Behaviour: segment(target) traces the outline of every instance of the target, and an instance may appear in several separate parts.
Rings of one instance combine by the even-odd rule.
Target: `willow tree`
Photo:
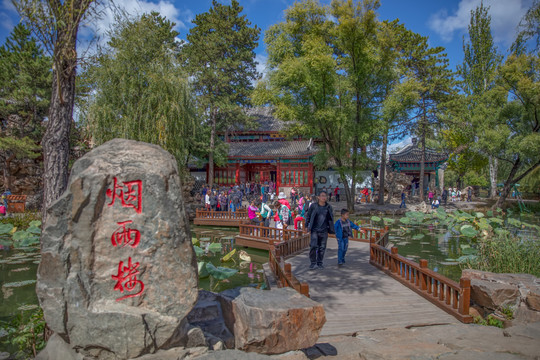
[[[236,0],[232,0],[230,5],[221,4],[213,0],[212,6],[207,12],[198,14],[192,22],[194,26],[186,36],[187,42],[182,48],[182,55],[185,67],[190,75],[192,88],[196,95],[197,106],[210,128],[210,134],[208,154],[209,176],[209,184],[212,185],[214,180],[214,164],[219,141],[217,135],[218,131],[224,131],[231,125],[246,122],[247,118],[242,108],[250,105],[250,96],[253,89],[253,82],[260,77],[256,69],[255,52],[260,31],[257,26],[251,26],[251,22],[242,13],[243,9]]]
[[[70,148],[70,134],[76,90],[75,88],[76,70],[78,62],[77,49],[77,37],[80,25],[95,14],[91,7],[100,1],[97,0],[12,0],[23,20],[34,33],[38,39],[52,56],[53,65],[52,70],[52,88],[47,127],[42,141],[44,160],[44,211],[65,191],[68,181],[68,171]]]
[[[187,74],[182,70],[178,56],[180,44],[176,39],[179,33],[173,30],[175,24],[154,12],[134,18],[119,16],[110,31],[110,39],[94,60],[91,66],[87,67],[83,77],[86,84],[90,89],[88,102],[83,110],[92,138],[98,145],[114,138],[124,138],[147,142],[159,145],[173,154],[183,168],[187,162],[195,139],[201,134],[196,123],[195,105],[188,86]]]

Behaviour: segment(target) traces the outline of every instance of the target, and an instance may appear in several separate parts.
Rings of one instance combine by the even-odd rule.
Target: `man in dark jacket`
[[[323,260],[327,242],[328,234],[334,234],[335,232],[334,226],[333,209],[327,202],[327,193],[322,190],[319,194],[317,203],[311,205],[306,216],[306,228],[311,232],[310,251],[309,255],[311,264],[310,269],[312,270],[317,268],[320,269],[324,269]]]

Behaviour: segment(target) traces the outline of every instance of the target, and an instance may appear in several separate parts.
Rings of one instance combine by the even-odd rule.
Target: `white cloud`
[[[2,27],[10,32],[16,24],[18,19],[16,10],[11,0],[2,0],[1,4],[2,10],[0,13],[0,22]]]
[[[393,143],[387,146],[387,153],[388,155],[392,153],[396,152],[402,149],[406,146],[410,144],[412,144],[412,137],[409,136],[398,142]]]
[[[267,56],[261,54],[257,54],[255,58],[255,60],[257,63],[256,70],[257,68],[258,73],[262,74],[263,78],[266,74],[267,70],[267,64],[266,64],[268,59]]]
[[[532,4],[532,0],[483,0],[484,6],[490,7],[489,12],[492,18],[491,23],[492,31],[495,42],[509,44],[514,40],[517,30],[517,26],[525,13]],[[470,12],[479,6],[482,0],[461,0],[455,13],[450,14],[444,9],[432,15],[428,22],[428,26],[434,31],[439,34],[444,41],[451,41],[456,31],[461,35],[467,32],[470,21]]]

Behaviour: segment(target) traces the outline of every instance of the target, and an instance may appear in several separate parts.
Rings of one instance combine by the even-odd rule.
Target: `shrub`
[[[32,311],[23,311],[12,319],[10,322],[1,324],[2,329],[8,334],[2,339],[4,343],[18,348],[18,351],[15,355],[16,358],[22,358],[26,359],[35,357],[39,351],[45,347],[46,343],[44,338],[45,324],[42,309],[39,307]]]

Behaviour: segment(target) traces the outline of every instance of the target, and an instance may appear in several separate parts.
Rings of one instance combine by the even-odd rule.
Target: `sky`
[[[446,48],[451,68],[455,69],[463,60],[463,36],[466,35],[470,17],[470,11],[478,6],[481,0],[381,0],[381,5],[378,11],[380,21],[398,19],[410,29],[429,38],[430,46],[441,46]],[[133,14],[139,14],[155,10],[176,23],[176,30],[180,33],[179,37],[184,38],[192,25],[191,20],[199,13],[207,11],[211,6],[213,0],[114,0],[114,4]],[[516,35],[516,28],[521,18],[532,4],[533,0],[484,0],[484,4],[490,7],[490,13],[492,17],[492,29],[496,45],[504,56]],[[263,38],[265,29],[284,19],[284,10],[293,4],[295,0],[238,0],[244,8],[244,13],[251,22],[261,28],[262,32],[256,52],[260,71],[264,70],[266,55]],[[18,22],[19,18],[10,0],[0,0],[0,44],[4,43],[11,30]],[[93,30],[101,36],[102,41],[106,40],[106,31],[114,21],[111,9],[106,9],[103,17],[92,25],[92,29],[82,29],[81,33],[83,37]],[[331,0],[320,0],[323,4],[328,4]],[[231,0],[221,0],[223,4]]]

